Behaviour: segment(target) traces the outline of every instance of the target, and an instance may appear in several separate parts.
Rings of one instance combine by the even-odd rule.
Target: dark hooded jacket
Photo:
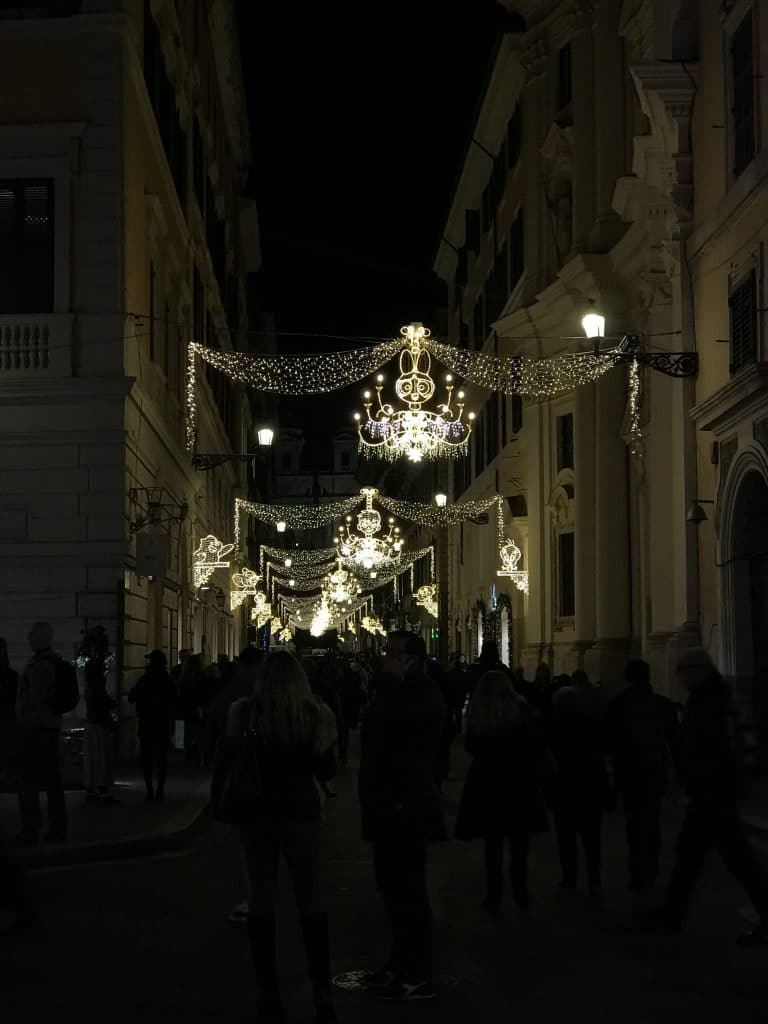
[[[730,688],[718,674],[691,691],[686,706],[680,736],[678,765],[681,778],[689,797],[696,802],[731,802],[739,798],[742,784],[742,759],[740,753],[736,716]]]
[[[359,795],[362,811],[362,839],[375,840],[399,831],[423,836],[431,842],[445,838],[441,796],[435,780],[435,767],[447,712],[439,686],[424,674],[409,675],[403,679],[384,673],[376,680],[376,697],[361,730],[361,757],[359,775]]]

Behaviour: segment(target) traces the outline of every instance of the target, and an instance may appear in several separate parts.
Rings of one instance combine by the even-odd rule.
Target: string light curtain
[[[273,505],[251,502],[241,498],[235,498],[233,531],[235,547],[240,549],[240,517],[243,512],[263,522],[275,524],[283,520],[289,529],[301,530],[318,528],[334,520],[344,517],[362,503],[363,499],[359,494],[344,500],[320,505]]]

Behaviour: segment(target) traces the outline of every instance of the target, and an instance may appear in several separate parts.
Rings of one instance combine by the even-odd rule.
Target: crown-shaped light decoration
[[[369,570],[386,565],[393,565],[398,561],[403,544],[399,536],[399,528],[394,525],[394,518],[388,520],[389,532],[381,537],[375,535],[382,531],[381,515],[373,506],[373,500],[379,493],[377,489],[372,487],[363,487],[360,492],[365,498],[365,507],[356,515],[358,532],[353,532],[351,525],[352,516],[347,516],[345,525],[338,530],[337,549],[340,555],[349,566],[357,570]]]
[[[497,572],[497,576],[510,578],[518,589],[525,594],[529,594],[529,576],[528,571],[519,570],[518,567],[522,554],[515,542],[507,538],[505,543],[500,547],[499,554],[502,566]]]
[[[195,588],[203,586],[218,568],[229,568],[230,562],[224,558],[234,549],[234,544],[226,544],[217,539],[214,535],[207,535],[201,539],[198,547],[192,554],[193,572],[193,582]]]
[[[386,637],[387,632],[377,616],[371,615],[364,615],[361,621],[361,625],[362,629],[372,634],[379,634]]]
[[[420,586],[414,593],[414,599],[419,606],[424,608],[431,617],[438,618],[437,586],[434,582]]]
[[[259,583],[262,577],[251,569],[245,567],[239,572],[233,574],[231,578],[234,589],[230,590],[230,597],[231,609],[234,610],[242,605],[247,596],[251,596],[257,593]]]
[[[475,413],[469,413],[466,423],[462,417],[464,405],[464,392],[456,393],[456,404],[452,405],[454,386],[452,374],[445,375],[446,399],[434,412],[422,407],[434,397],[436,386],[430,374],[431,357],[424,344],[431,332],[418,322],[400,328],[406,341],[399,357],[400,375],[395,384],[395,393],[407,407],[397,410],[391,404],[382,402],[383,376],[378,374],[375,388],[377,407],[372,413],[373,398],[370,391],[364,392],[365,421],[359,413],[355,414],[359,437],[359,449],[366,455],[386,458],[392,461],[405,457],[416,463],[425,459],[441,459],[466,455]]]
[[[268,597],[263,591],[257,591],[254,597],[254,603],[250,615],[251,621],[255,623],[258,629],[263,626],[274,617],[274,612]]]

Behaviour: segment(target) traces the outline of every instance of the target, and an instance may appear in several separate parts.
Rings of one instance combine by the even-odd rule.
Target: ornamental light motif
[[[434,582],[420,586],[414,593],[414,599],[417,605],[424,608],[431,617],[438,618],[437,586]]]
[[[434,397],[436,386],[430,374],[431,357],[424,343],[431,333],[418,322],[400,328],[406,343],[399,356],[400,375],[395,384],[395,393],[407,407],[396,410],[392,404],[382,402],[383,376],[379,373],[375,389],[377,408],[372,411],[373,399],[369,390],[364,393],[366,415],[365,422],[359,413],[355,414],[359,437],[359,448],[365,455],[382,457],[392,461],[405,457],[416,463],[425,459],[444,459],[467,454],[474,413],[469,413],[466,422],[462,417],[464,406],[464,391],[457,391],[456,404],[452,405],[454,387],[452,374],[446,375],[446,401],[438,405],[436,412],[422,407]]]
[[[499,554],[503,569],[497,570],[497,576],[511,579],[519,591],[529,594],[529,572],[518,569],[522,553],[513,540],[507,538],[505,543],[500,547]]]
[[[310,625],[310,634],[315,637],[320,637],[329,629],[331,620],[330,609],[324,596],[316,609]]]
[[[195,588],[199,588],[208,582],[216,569],[221,568],[229,568],[230,562],[224,558],[234,549],[234,544],[225,544],[213,535],[207,535],[201,539],[198,547],[192,554],[193,572],[193,583]]]
[[[323,593],[325,601],[337,604],[350,603],[353,598],[359,591],[359,586],[355,577],[343,567],[342,559],[339,558],[336,569],[327,575],[323,583]]]
[[[387,636],[387,632],[377,616],[372,615],[364,615],[360,624],[362,629],[372,634],[379,634],[383,636]]]
[[[240,572],[232,574],[232,583],[234,587],[230,592],[231,609],[234,610],[242,605],[247,596],[255,595],[258,591],[258,587],[262,577],[251,569],[244,567]]]
[[[268,597],[263,591],[258,591],[254,596],[254,604],[250,612],[251,621],[255,623],[257,628],[261,628],[274,617],[274,612]]]
[[[402,548],[402,541],[399,536],[399,528],[394,525],[394,519],[390,517],[388,524],[389,530],[387,534],[380,537],[376,536],[382,529],[381,515],[372,505],[374,497],[378,496],[378,489],[371,487],[363,487],[360,492],[365,498],[365,507],[357,515],[358,534],[353,532],[351,526],[351,516],[347,516],[345,526],[340,528],[337,540],[337,547],[340,555],[348,565],[355,569],[369,571],[378,566],[392,566],[398,562]]]

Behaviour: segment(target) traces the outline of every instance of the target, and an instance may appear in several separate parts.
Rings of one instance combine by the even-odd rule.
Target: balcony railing
[[[58,377],[71,376],[72,314],[30,314],[8,315],[0,314],[0,376],[4,378],[11,377]]]

